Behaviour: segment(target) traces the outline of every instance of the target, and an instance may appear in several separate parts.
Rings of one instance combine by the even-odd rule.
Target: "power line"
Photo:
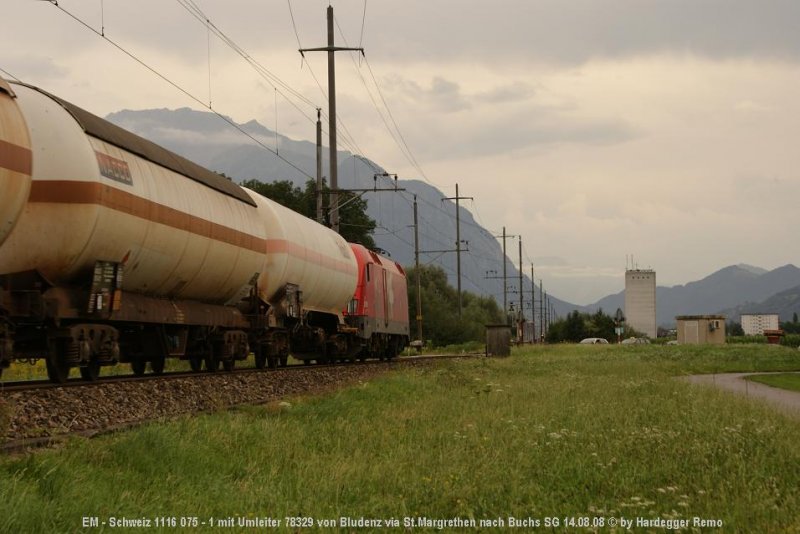
[[[364,0],[364,5],[362,17],[362,23],[360,36],[359,41],[359,48],[363,48],[363,39],[365,26],[365,22],[367,5],[367,0]]]
[[[337,132],[340,125],[343,130],[338,133],[342,136],[343,144],[347,146],[353,153],[363,153],[352,135],[347,128],[340,116],[337,116]],[[301,67],[304,63],[308,68],[309,72],[316,84],[325,100],[328,99],[327,93],[315,74],[310,64],[306,59],[304,55],[301,55]],[[299,50],[303,48],[294,16],[291,0],[287,0],[287,3],[293,28],[297,41]],[[327,113],[322,114],[327,118]]]
[[[310,179],[314,178],[296,165],[283,157],[242,128],[232,120],[205,103],[197,97],[172,80],[102,33],[98,31],[86,22],[75,15],[58,4],[56,0],[46,0],[67,15],[80,24],[106,41],[133,60],[201,106],[207,109],[249,138],[257,144],[274,155],[288,165]]]
[[[182,7],[202,24],[219,39],[247,62],[268,84],[274,88],[285,98],[311,123],[315,123],[314,117],[309,115],[293,102],[283,91],[287,92],[311,108],[316,109],[316,104],[297,91],[265,67],[242,48],[211,21],[193,0],[176,0]]]
[[[395,119],[385,99],[378,83],[371,68],[370,62],[365,55],[364,59],[373,81],[378,91],[378,93],[397,132],[404,146],[408,152],[410,159],[410,161],[414,167],[420,174],[427,183],[439,187],[429,179],[415,158],[399,128]]]
[[[0,66],[0,71],[7,75],[9,77],[19,82],[21,82],[21,80],[17,77],[1,67]]]

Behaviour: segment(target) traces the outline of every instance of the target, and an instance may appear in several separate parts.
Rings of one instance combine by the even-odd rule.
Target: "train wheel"
[[[151,370],[154,375],[159,375],[163,374],[164,369],[165,365],[165,358],[162,354],[162,356],[154,356],[151,362]]]
[[[266,365],[266,357],[256,353],[255,358],[255,367],[258,369],[264,369]]]
[[[235,366],[235,361],[232,357],[231,359],[225,360],[222,363],[223,369],[227,372],[231,372],[234,370]]]
[[[100,372],[100,364],[96,360],[92,360],[88,365],[80,367],[80,373],[83,380],[88,381],[95,381],[99,378]]]
[[[130,362],[132,371],[135,376],[143,376],[145,373],[146,365],[146,361],[140,358],[135,358]]]
[[[70,367],[58,347],[58,343],[55,343],[51,348],[50,353],[46,359],[46,367],[49,380],[54,383],[64,383],[68,378]]]
[[[198,357],[189,357],[189,363],[190,367],[193,372],[199,372],[202,368],[202,359]]]

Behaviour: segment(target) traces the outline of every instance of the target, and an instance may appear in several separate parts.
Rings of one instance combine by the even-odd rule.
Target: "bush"
[[[732,344],[767,344],[767,338],[762,335],[752,335],[750,336],[731,336],[727,337],[727,343]],[[780,344],[791,348],[795,348],[800,347],[800,334],[785,334],[781,339]]]
[[[800,347],[800,334],[786,334],[781,340],[781,345],[788,346],[786,347],[796,348]]]
[[[728,336],[726,339],[728,344],[765,344],[767,341],[765,337],[761,335],[753,335],[747,336],[744,335],[740,336]]]

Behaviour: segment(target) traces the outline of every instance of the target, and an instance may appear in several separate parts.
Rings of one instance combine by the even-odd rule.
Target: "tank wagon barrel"
[[[14,227],[27,201],[31,186],[32,156],[30,145],[30,140],[24,118],[15,102],[16,94],[5,80],[0,77],[0,193],[0,243],[1,245]]]
[[[71,367],[79,367],[84,378],[95,379],[101,366],[127,360],[137,375],[144,372],[147,361],[158,374],[169,356],[189,360],[193,369],[230,367],[253,351],[257,366],[285,364],[289,353],[306,360],[352,357],[365,354],[371,342],[346,308],[354,299],[363,265],[357,250],[333,231],[262,196],[33,86],[0,80],[0,210],[0,370],[14,359],[45,358],[51,380],[64,381]]]

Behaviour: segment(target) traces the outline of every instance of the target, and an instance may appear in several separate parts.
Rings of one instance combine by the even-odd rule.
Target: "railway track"
[[[229,372],[173,373],[157,376],[116,376],[94,382],[70,381],[65,384],[40,383],[0,387],[0,403],[9,408],[8,423],[0,450],[11,453],[53,445],[75,436],[92,437],[128,429],[149,422],[218,411],[246,405],[256,405],[285,400],[294,396],[335,389],[366,382],[391,370],[409,366],[426,366],[442,360],[458,358],[475,358],[478,354],[452,354],[406,357],[385,361],[372,361],[344,364],[297,365],[268,371],[252,368],[243,368]]]
[[[77,377],[60,384],[54,383],[48,380],[28,380],[4,382],[0,380],[0,396],[5,392],[17,392],[58,388],[88,387],[111,383],[136,382],[145,382],[155,380],[170,380],[208,376],[271,372],[297,372],[313,368],[322,368],[339,367],[347,365],[388,365],[410,361],[418,361],[482,356],[484,353],[467,353],[463,354],[423,355],[400,357],[385,361],[374,360],[360,361],[351,363],[337,362],[308,365],[293,365],[271,369],[258,369],[254,367],[248,367],[236,368],[231,371],[218,371],[213,373],[206,371],[186,371],[166,372],[161,374],[133,375],[115,375],[103,377],[95,381],[86,381]]]

